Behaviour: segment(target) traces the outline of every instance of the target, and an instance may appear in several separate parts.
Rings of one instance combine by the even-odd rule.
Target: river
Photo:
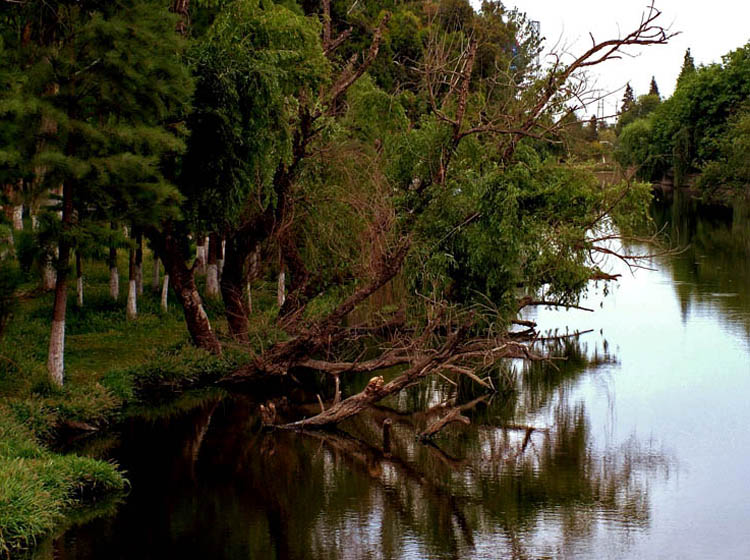
[[[416,441],[413,433],[429,419],[421,412],[456,389],[439,381],[414,389],[346,425],[346,432],[314,435],[263,432],[247,398],[210,399],[169,417],[130,419],[114,437],[87,445],[97,454],[118,461],[127,472],[132,488],[119,504],[102,505],[105,514],[77,524],[39,545],[35,559],[156,559],[519,558],[693,558],[750,558],[750,218],[747,212],[701,209],[688,200],[656,204],[654,218],[683,252],[652,258],[648,269],[632,273],[620,262],[609,263],[623,277],[613,286],[593,285],[581,304],[596,311],[536,309],[532,318],[556,335],[575,330],[594,331],[556,345],[563,359],[547,364],[509,364],[502,376],[503,391],[467,410],[472,425],[451,425],[430,446]],[[391,453],[384,453],[379,428],[387,417],[394,423]],[[458,397],[465,403],[482,394],[461,385]]]

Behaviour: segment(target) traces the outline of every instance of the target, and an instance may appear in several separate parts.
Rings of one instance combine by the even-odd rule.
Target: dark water
[[[431,445],[418,444],[413,435],[432,418],[423,412],[457,390],[445,382],[414,389],[346,425],[346,432],[312,435],[261,432],[250,400],[238,398],[211,401],[166,420],[131,420],[104,454],[117,460],[128,471],[133,490],[113,512],[72,528],[38,548],[37,558],[84,559],[180,559],[495,558],[750,558],[750,218],[747,212],[708,212],[683,201],[656,207],[655,216],[676,243],[690,246],[683,254],[654,258],[652,268],[632,275],[618,263],[610,263],[624,277],[603,296],[601,286],[593,286],[585,303],[597,312],[536,310],[534,319],[551,328],[596,330],[557,348],[568,357],[552,366],[509,364],[503,378],[506,391],[465,411],[472,426],[452,425]],[[391,454],[383,453],[379,427],[387,417],[394,422]],[[470,402],[475,395],[460,386],[460,402]]]

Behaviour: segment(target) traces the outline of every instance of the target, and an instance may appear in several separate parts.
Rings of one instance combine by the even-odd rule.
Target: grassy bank
[[[127,481],[115,465],[91,458],[52,452],[49,445],[65,430],[103,430],[131,410],[147,408],[156,393],[162,401],[165,395],[177,395],[187,387],[208,383],[236,367],[245,354],[229,352],[220,359],[191,347],[180,307],[171,299],[167,313],[161,311],[157,294],[152,294],[148,285],[138,303],[139,315],[136,321],[125,321],[125,293],[121,293],[118,301],[112,301],[108,292],[109,269],[102,263],[86,263],[84,308],[76,307],[75,284],[70,287],[66,331],[65,384],[63,388],[54,387],[47,381],[46,360],[53,295],[38,292],[36,278],[30,275],[17,291],[18,303],[0,344],[0,558],[12,556],[12,551],[27,547],[86,504],[124,488]],[[151,278],[152,259],[144,259],[144,278]],[[122,277],[120,286],[127,287],[127,279]],[[124,255],[120,270],[126,270]],[[212,318],[219,316],[216,307]]]

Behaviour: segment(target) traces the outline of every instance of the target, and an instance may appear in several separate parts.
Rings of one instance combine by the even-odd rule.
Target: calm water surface
[[[653,259],[652,269],[633,274],[614,263],[623,279],[604,296],[602,286],[593,286],[584,304],[597,312],[536,310],[532,318],[550,329],[595,330],[557,349],[568,357],[555,366],[510,364],[504,375],[506,391],[466,412],[473,425],[449,427],[432,445],[417,444],[413,433],[431,419],[423,411],[456,391],[450,384],[414,389],[344,426],[347,432],[313,435],[260,433],[254,405],[242,397],[208,402],[168,420],[135,420],[125,425],[116,440],[94,444],[128,470],[133,489],[120,505],[107,514],[73,528],[38,547],[36,558],[85,559],[126,559],[547,558],[750,558],[750,219],[747,212],[696,212],[687,202],[658,206],[654,213],[676,243],[690,246],[683,254]],[[394,440],[390,455],[383,452],[379,432],[385,418],[393,420]],[[471,387],[459,387],[460,402],[472,401]]]

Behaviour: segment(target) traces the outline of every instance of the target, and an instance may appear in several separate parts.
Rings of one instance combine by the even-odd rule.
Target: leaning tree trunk
[[[221,280],[221,292],[225,307],[225,312],[230,332],[235,339],[247,343],[249,329],[248,314],[249,310],[245,305],[244,297],[246,252],[238,239],[228,238],[226,244],[225,251],[224,268]]]
[[[110,297],[116,301],[119,299],[119,274],[117,260],[117,250],[114,238],[110,236],[109,255],[109,260],[108,258],[110,276],[109,281]],[[114,231],[116,230],[116,226],[113,222],[110,228]]]
[[[59,242],[59,254],[57,264],[57,272],[55,286],[55,295],[49,347],[47,368],[50,380],[54,385],[62,387],[64,374],[64,358],[65,328],[67,297],[67,276],[70,253],[70,241],[67,235],[72,226],[73,216],[73,186],[67,182],[63,189],[63,208],[62,225],[63,233]]]
[[[219,237],[216,233],[211,233],[209,237],[208,250],[208,261],[206,283],[206,296],[208,297],[215,298],[219,296],[218,252],[221,241]]]
[[[84,293],[83,281],[82,266],[82,261],[81,256],[79,251],[76,251],[76,257],[77,297],[77,305],[79,309],[83,309]]]
[[[169,278],[169,274],[165,274],[163,279],[163,283],[161,291],[161,310],[166,313],[168,310],[168,300]]]
[[[129,274],[128,293],[126,309],[126,318],[129,320],[135,320],[137,317],[137,275],[136,254],[135,250],[132,246],[129,250]]]
[[[220,355],[222,351],[220,342],[211,326],[195,282],[194,270],[186,266],[179,243],[170,235],[162,235],[155,232],[152,240],[160,255],[165,268],[165,282],[171,283],[175,294],[183,309],[189,333],[194,344],[214,354]]]

